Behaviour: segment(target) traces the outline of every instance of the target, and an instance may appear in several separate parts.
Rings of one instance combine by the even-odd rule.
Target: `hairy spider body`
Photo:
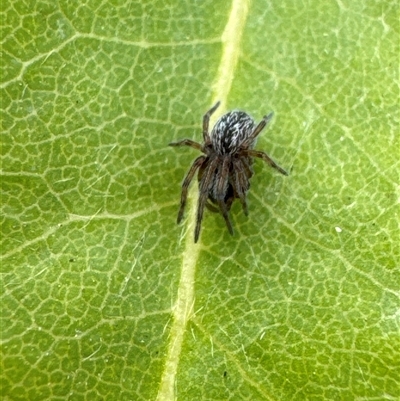
[[[188,188],[197,170],[198,174],[199,195],[194,238],[195,244],[198,240],[205,206],[212,212],[220,212],[224,218],[229,231],[233,236],[233,228],[228,214],[235,198],[240,200],[244,213],[248,215],[248,209],[246,199],[247,192],[250,187],[250,179],[253,174],[252,166],[254,157],[261,158],[282,174],[288,175],[286,171],[276,164],[265,152],[253,150],[256,138],[272,117],[273,113],[266,115],[257,126],[247,113],[240,111],[231,111],[220,117],[209,135],[209,118],[221,103],[217,102],[203,117],[203,145],[187,138],[177,142],[170,143],[169,146],[189,146],[199,150],[204,154],[195,159],[182,184],[181,201],[177,219],[178,225],[182,220],[187,198]]]

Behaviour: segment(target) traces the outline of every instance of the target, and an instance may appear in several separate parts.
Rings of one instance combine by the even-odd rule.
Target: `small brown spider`
[[[196,224],[194,235],[194,243],[198,241],[205,206],[212,212],[220,212],[224,218],[229,232],[233,236],[233,228],[228,213],[234,200],[238,198],[241,202],[244,213],[248,216],[248,209],[246,201],[246,194],[250,186],[250,179],[254,173],[252,167],[254,157],[262,159],[282,174],[289,175],[286,171],[278,165],[264,152],[252,149],[257,137],[273,116],[273,112],[265,116],[256,127],[255,121],[246,113],[241,111],[232,111],[225,114],[217,121],[213,128],[210,137],[209,130],[209,123],[210,117],[218,107],[221,102],[217,102],[203,117],[203,145],[187,138],[177,142],[170,143],[169,146],[190,146],[205,154],[195,159],[182,184],[181,200],[177,220],[178,225],[183,217],[189,186],[198,168],[199,193]]]

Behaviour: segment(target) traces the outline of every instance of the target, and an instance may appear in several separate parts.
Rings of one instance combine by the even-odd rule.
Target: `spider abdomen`
[[[221,155],[232,155],[236,153],[243,141],[249,137],[253,131],[255,126],[255,122],[247,113],[240,111],[231,111],[220,117],[214,126],[211,135],[212,146],[217,153]]]

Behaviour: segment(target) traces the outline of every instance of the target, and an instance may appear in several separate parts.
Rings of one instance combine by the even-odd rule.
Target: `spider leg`
[[[226,205],[228,212],[230,211],[232,204],[235,199],[235,193],[232,193],[234,194],[227,199],[226,200]]]
[[[220,101],[219,101],[210,109],[209,109],[203,117],[203,137],[204,143],[206,143],[210,142],[209,127],[209,123],[210,117],[220,105]]]
[[[222,163],[219,176],[217,180],[215,191],[215,198],[217,201],[220,208],[222,214],[224,218],[228,229],[231,235],[233,235],[233,228],[228,213],[227,206],[225,202],[225,197],[228,185],[229,171],[230,157],[224,157]]]
[[[214,213],[218,213],[221,211],[220,210],[215,204],[216,202],[214,198],[210,196],[210,192],[209,195],[205,204],[205,207],[209,210]],[[200,188],[200,183],[202,179],[204,172],[205,171],[207,167],[207,163],[204,163],[203,166],[200,167],[199,172],[197,178],[198,178],[199,186]]]
[[[246,177],[245,171],[245,167],[240,159],[233,159],[234,166],[233,170],[236,178],[233,181],[236,193],[239,197],[242,207],[244,214],[248,217],[248,208],[246,200],[246,192],[249,187],[249,183],[248,179],[251,177]]]
[[[219,200],[218,203],[220,207],[221,212],[224,218],[228,229],[231,235],[234,235],[232,224],[230,220],[229,215],[227,210],[227,206],[223,200]]]
[[[201,151],[202,149],[202,148],[201,144],[189,139],[184,139],[177,142],[173,142],[168,144],[168,146],[175,146],[173,147],[182,146],[188,146],[196,149]]]
[[[181,199],[179,213],[178,211],[177,223],[179,224],[182,220],[185,207],[187,198],[188,190],[190,184],[197,169],[203,164],[207,157],[203,156],[198,156],[200,157],[196,158],[186,176],[182,184]]]
[[[244,154],[253,157],[261,158],[262,159],[272,167],[279,171],[282,174],[288,176],[288,173],[281,167],[271,158],[266,153],[262,151],[252,150],[241,150],[241,154]]]
[[[242,143],[242,147],[247,148],[251,146],[255,139],[269,122],[272,118],[273,116],[273,112],[271,112],[271,113],[263,117],[263,118],[260,122],[256,127],[250,136]]]
[[[204,210],[209,194],[210,189],[213,183],[213,179],[216,168],[218,164],[218,157],[210,161],[208,165],[204,170],[199,186],[200,193],[199,195],[197,212],[195,232],[194,235],[194,242],[197,243],[199,237]]]

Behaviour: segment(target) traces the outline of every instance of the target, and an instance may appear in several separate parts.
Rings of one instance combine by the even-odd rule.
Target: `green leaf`
[[[379,400],[398,398],[399,324],[399,76],[398,2],[323,2],[219,0],[191,1],[51,1],[2,1],[2,61],[1,70],[2,178],[1,395],[8,400]],[[222,102],[217,115],[236,107],[251,113],[257,121],[273,109],[276,117],[258,139],[257,149],[264,150],[292,174],[283,177],[257,159],[249,199],[250,217],[245,217],[238,202],[231,210],[236,235],[229,236],[221,216],[206,211],[199,244],[192,243],[197,191],[193,184],[184,223],[176,226],[181,181],[198,152],[190,148],[168,148],[167,143],[186,137],[201,141],[201,117],[218,98]]]

